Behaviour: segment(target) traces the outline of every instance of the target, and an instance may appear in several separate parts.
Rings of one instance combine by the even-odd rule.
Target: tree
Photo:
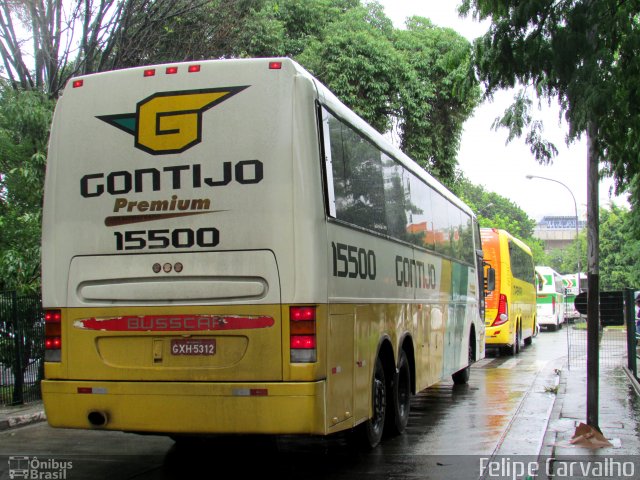
[[[297,59],[336,94],[342,101],[355,111],[377,130],[382,133],[390,130],[392,117],[399,109],[398,93],[401,87],[401,80],[409,68],[394,47],[391,39],[393,28],[390,20],[384,14],[377,4],[372,4],[371,9],[360,7],[347,11],[339,20],[328,25],[320,37],[313,39]]]
[[[625,288],[639,289],[640,285],[640,272],[637,267],[640,256],[640,242],[632,232],[631,224],[632,218],[631,212],[612,203],[608,209],[604,208],[600,209],[600,246],[601,250],[600,265],[602,279],[601,284],[603,290],[617,290]]]
[[[60,0],[45,2],[37,0],[5,1],[0,7],[0,52],[5,74],[14,88],[41,90],[56,98],[68,79],[73,76],[146,63],[148,59],[153,57],[152,53],[170,33],[169,23],[177,24],[182,16],[192,13],[208,4],[211,9],[214,3],[233,8],[238,4],[245,4],[241,0],[210,2],[203,0],[78,0],[67,3]],[[29,58],[19,26],[31,33],[33,68],[29,67]]]
[[[480,91],[478,83],[470,78],[471,50],[469,42],[451,29],[435,27],[427,18],[412,17],[407,20],[406,30],[396,30],[394,37],[394,46],[403,56],[410,69],[400,88],[400,110],[397,121],[402,149],[433,175],[451,187],[455,177],[455,172],[463,125],[480,101]]]
[[[631,202],[635,207],[640,201],[640,166],[637,139],[640,133],[640,91],[637,87],[637,79],[640,73],[640,6],[637,0],[590,0],[568,1],[530,0],[463,0],[460,10],[463,15],[471,13],[478,19],[492,19],[489,31],[474,43],[474,53],[476,68],[489,96],[498,89],[514,87],[518,84],[532,87],[539,97],[550,101],[557,100],[569,126],[568,143],[587,134],[589,141],[589,156],[600,161],[601,174],[614,176],[617,194],[630,187],[633,192]],[[509,128],[511,136],[520,135],[528,129],[526,138],[536,158],[542,163],[549,162],[556,152],[555,147],[543,139],[542,124],[534,120],[531,113],[532,100],[520,91],[514,104],[496,124]]]
[[[520,207],[510,200],[494,192],[489,192],[482,186],[472,184],[463,174],[459,173],[453,191],[476,213],[480,227],[503,229],[524,242],[531,248],[535,265],[547,265],[550,259],[544,251],[543,243],[533,237],[536,222],[527,215]]]
[[[468,41],[453,31],[434,26],[427,18],[414,17],[408,20],[406,30],[395,30],[379,5],[375,2],[348,11],[331,24],[299,55],[298,60],[310,70],[356,112],[381,133],[385,133],[392,129],[399,140],[400,148],[439,180],[450,186],[454,183],[458,151],[463,124],[480,100],[479,84],[471,77],[471,47]]]
[[[637,260],[640,256],[640,243],[632,232],[632,214],[629,210],[611,203],[607,208],[600,208],[600,262],[601,286],[602,290],[618,290],[626,288],[638,289],[640,285],[640,273],[637,268]],[[563,250],[554,250],[550,252],[550,266],[562,273],[577,273],[577,250],[574,242]],[[587,254],[586,232],[581,232],[578,238],[582,266],[584,265]]]
[[[46,159],[46,149],[54,103],[39,91],[17,91],[4,81],[0,86],[0,171],[0,228],[2,232],[0,239],[0,289],[36,290],[39,285],[40,237],[41,210]]]
[[[583,266],[587,265],[587,237],[586,232],[584,230],[579,233],[577,241],[579,246],[576,246],[576,240],[564,248],[551,250],[549,253],[549,265],[559,272],[559,273],[566,274],[578,273],[578,251],[580,256],[580,265]]]

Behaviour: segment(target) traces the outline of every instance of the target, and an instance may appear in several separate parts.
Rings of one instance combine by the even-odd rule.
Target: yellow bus
[[[481,228],[481,239],[485,262],[495,269],[495,289],[487,292],[485,316],[486,336],[486,347],[498,348],[510,355],[516,355],[523,345],[531,345],[536,329],[536,305],[535,270],[531,250],[527,245],[504,230],[492,228]]]
[[[444,379],[467,382],[471,363],[484,357],[483,276],[479,227],[469,208],[343,104],[315,78],[289,58],[208,61],[142,67],[73,78],[56,107],[51,135],[45,189],[43,232],[43,300],[46,311],[46,362],[42,391],[48,422],[53,426],[167,434],[177,438],[197,434],[277,434],[324,435],[353,431],[366,447],[375,447],[385,432],[402,434],[408,421],[411,395]]]

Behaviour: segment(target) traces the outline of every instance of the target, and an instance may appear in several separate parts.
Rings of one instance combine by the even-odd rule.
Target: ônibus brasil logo
[[[97,116],[97,118],[135,137],[135,147],[153,155],[181,153],[202,141],[202,116],[204,112],[249,87],[247,86],[231,87],[184,91],[162,92],[156,93],[144,99],[137,104],[135,113]]]

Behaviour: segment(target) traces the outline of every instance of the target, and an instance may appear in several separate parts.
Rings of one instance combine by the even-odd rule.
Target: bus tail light
[[[44,315],[45,323],[45,362],[61,362],[61,348],[62,344],[61,333],[61,310],[46,310]]]
[[[552,295],[552,314],[555,314],[556,310],[556,299],[554,295]]]
[[[509,318],[508,315],[508,309],[507,298],[505,294],[500,294],[499,299],[498,311],[495,319],[492,324],[492,326],[498,326],[503,324],[507,322]]]
[[[290,361],[293,363],[311,363],[316,361],[317,356],[316,333],[316,307],[312,306],[292,306],[290,309]]]

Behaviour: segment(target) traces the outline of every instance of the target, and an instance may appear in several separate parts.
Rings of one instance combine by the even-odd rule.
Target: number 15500
[[[116,239],[116,247],[117,251],[126,250],[157,249],[164,249],[169,247],[185,249],[196,246],[205,248],[210,247],[216,247],[219,243],[219,231],[215,228],[200,228],[195,230],[188,228],[181,229],[139,230],[120,232],[114,232]]]

